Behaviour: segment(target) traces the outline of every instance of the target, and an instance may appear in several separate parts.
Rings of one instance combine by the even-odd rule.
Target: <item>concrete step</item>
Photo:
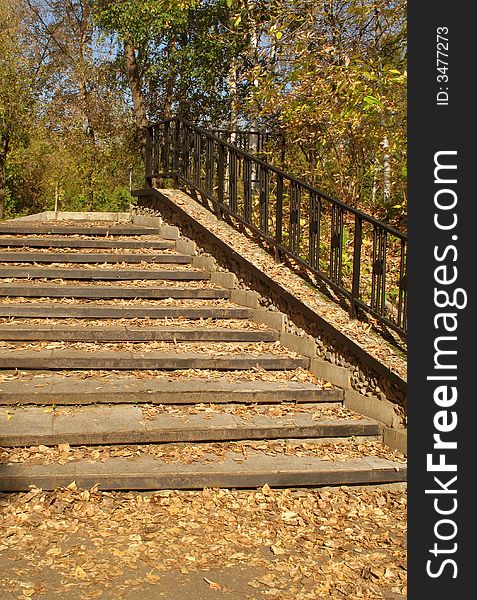
[[[64,326],[52,325],[48,326],[34,325],[0,325],[0,340],[7,341],[72,341],[95,342],[127,341],[138,342],[161,341],[203,341],[226,342],[274,342],[279,340],[279,332],[271,330],[254,330],[246,329],[190,327],[118,327]]]
[[[0,267],[0,278],[29,279],[42,279],[85,280],[109,280],[176,280],[180,281],[197,280],[210,280],[210,275],[206,272],[183,269],[172,270],[148,269],[141,270],[133,269],[127,269],[59,268],[32,267],[26,264],[20,267]]]
[[[169,253],[170,254],[122,253],[78,253],[56,252],[35,252],[31,251],[21,252],[9,251],[11,252],[0,252],[0,263],[45,263],[66,264],[70,263],[79,264],[94,264],[111,263],[116,264],[120,263],[133,264],[147,263],[162,264],[190,264],[192,261],[192,257],[184,255]]]
[[[260,356],[231,354],[227,355],[215,355],[187,352],[155,352],[100,351],[90,352],[68,349],[60,350],[0,350],[0,368],[6,370],[12,369],[45,371],[52,370],[75,370],[79,369],[96,370],[131,370],[158,369],[162,370],[191,369],[243,370],[258,368],[266,370],[290,370],[309,367],[310,359],[304,357],[294,358],[264,353]]]
[[[166,318],[176,318],[183,317],[189,319],[213,318],[220,319],[250,319],[253,315],[253,309],[238,307],[199,307],[163,306],[158,307],[144,306],[110,306],[90,304],[67,304],[42,302],[37,304],[31,303],[10,303],[0,304],[0,317],[55,318],[100,319]]]
[[[200,414],[192,414],[185,409],[182,414],[145,414],[140,407],[126,405],[122,406],[96,406],[80,407],[72,411],[49,411],[39,407],[22,407],[0,412],[0,446],[6,447],[68,444],[75,445],[140,444],[175,442],[195,442],[245,440],[255,440],[320,438],[371,437],[379,440],[382,432],[379,424],[369,419],[334,419],[320,420],[311,412],[295,411],[279,417],[257,415],[241,416],[224,411],[207,412]]]
[[[61,238],[23,237],[0,237],[0,247],[43,248],[75,248],[79,249],[83,248],[100,249],[153,249],[160,250],[171,249],[175,247],[175,241],[157,239],[153,241],[148,239],[140,240],[135,240],[105,239],[101,238],[95,239],[85,239],[69,237]],[[84,230],[82,235],[88,235],[88,231]]]
[[[4,222],[0,224],[0,234],[17,235],[55,235],[53,234],[64,235],[111,236],[123,236],[158,235],[159,229],[144,226],[122,225],[110,224],[103,226],[90,226],[84,223],[76,225],[43,224],[25,223],[6,223]]]
[[[302,383],[294,381],[266,381],[241,379],[236,381],[229,381],[221,379],[197,379],[184,377],[176,379],[169,379],[162,377],[152,377],[148,379],[115,375],[108,378],[82,377],[78,374],[65,375],[53,373],[47,373],[37,377],[30,378],[21,377],[6,381],[0,382],[0,405],[30,404],[45,405],[80,405],[102,403],[139,403],[175,405],[207,403],[220,404],[232,403],[255,404],[274,404],[288,402],[299,404],[304,403],[343,403],[344,393],[342,389],[325,388],[309,383]]]
[[[65,298],[108,299],[112,298],[153,299],[164,299],[168,298],[181,299],[230,299],[230,289],[215,288],[182,287],[137,287],[91,286],[72,286],[52,284],[43,285],[10,283],[5,283],[0,286],[0,296],[7,297]]]
[[[268,456],[261,454],[239,459],[237,453],[228,453],[218,462],[212,462],[207,456],[188,464],[168,462],[152,455],[123,458],[110,458],[101,463],[82,460],[60,464],[41,465],[28,463],[16,463],[3,465],[0,481],[0,491],[28,491],[32,485],[47,491],[76,482],[77,488],[90,489],[97,484],[101,490],[140,490],[224,488],[256,488],[267,484],[271,487],[300,487],[401,482],[406,480],[407,470],[405,465],[389,460],[376,457],[368,457],[332,462],[311,456],[278,455]]]

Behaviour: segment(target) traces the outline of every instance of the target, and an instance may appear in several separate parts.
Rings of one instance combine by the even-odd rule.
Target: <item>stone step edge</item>
[[[52,370],[147,370],[156,369],[169,370],[186,369],[243,370],[258,368],[269,370],[293,370],[297,368],[309,368],[309,358],[293,358],[270,354],[254,355],[214,355],[186,352],[181,353],[163,352],[147,352],[107,351],[87,352],[68,350],[47,350],[14,352],[10,351],[0,351],[0,368],[4,370],[16,369],[21,370],[47,371]]]
[[[368,419],[314,419],[310,413],[298,412],[280,417],[252,415],[247,418],[225,412],[218,412],[202,414],[159,414],[147,416],[139,407],[123,406],[119,407],[83,407],[73,414],[52,413],[36,407],[20,408],[0,411],[0,447],[51,446],[66,443],[70,445],[101,445],[198,442],[218,442],[244,440],[301,439],[366,438],[381,439],[383,430],[379,424]]]
[[[175,249],[175,242],[171,240],[159,239],[154,241],[150,240],[116,240],[97,238],[99,239],[83,239],[63,237],[54,238],[28,237],[9,238],[0,236],[0,247],[45,248],[75,248],[108,249],[130,248],[134,249],[147,248],[159,250],[171,249]],[[183,252],[183,254],[191,254],[188,252]],[[88,235],[86,231],[84,235]]]
[[[193,320],[203,318],[226,319],[248,319],[253,315],[253,310],[242,307],[187,307],[177,306],[112,306],[87,304],[50,304],[18,303],[0,304],[0,317],[7,318],[46,318],[101,319],[106,318],[111,319],[158,318],[177,318],[182,317]]]
[[[313,457],[277,456],[254,456],[241,460],[238,455],[227,456],[221,463],[203,461],[186,464],[167,463],[147,456],[134,459],[122,458],[110,459],[104,462],[92,463],[86,460],[58,465],[8,464],[2,467],[2,477],[0,481],[0,491],[28,491],[32,485],[45,490],[50,490],[74,484],[80,489],[90,489],[98,484],[100,490],[139,490],[229,488],[257,488],[267,484],[271,487],[314,487],[332,485],[348,485],[404,482],[407,477],[407,469],[405,465],[382,459],[370,457],[337,462],[323,461]]]
[[[0,263],[25,263],[46,264],[50,263],[61,264],[102,264],[106,263],[115,264],[123,263],[128,264],[138,264],[142,263],[161,264],[190,264],[194,261],[191,256],[180,254],[162,254],[158,253],[152,254],[134,253],[97,253],[35,252],[0,252]]]
[[[50,284],[24,285],[15,283],[2,285],[0,289],[0,296],[12,298],[19,297],[48,298],[70,298],[103,299],[125,298],[134,299],[166,299],[170,298],[179,299],[230,299],[230,290],[223,288],[171,287],[162,286],[158,287],[133,287],[135,288],[108,286],[81,286]]]
[[[49,372],[46,377],[25,380],[19,379],[0,383],[0,405],[9,406],[17,404],[56,405],[88,405],[97,403],[112,404],[132,404],[139,403],[183,405],[203,403],[221,404],[230,403],[255,404],[277,404],[283,402],[299,404],[318,403],[332,406],[343,403],[344,395],[341,389],[321,388],[312,384],[303,384],[292,382],[270,382],[239,380],[234,382],[219,380],[190,379],[186,380],[176,379],[169,380],[165,378],[146,380],[119,377],[116,381],[109,379],[66,377]]]
[[[210,274],[200,271],[175,269],[165,270],[157,269],[153,270],[127,269],[103,269],[99,268],[89,269],[34,267],[30,267],[25,265],[20,267],[0,267],[0,279],[10,278],[19,279],[49,279],[110,281],[119,280],[117,281],[170,280],[178,281],[195,280],[210,280]]]
[[[17,325],[2,327],[0,324],[0,340],[7,341],[90,341],[95,342],[118,341],[144,342],[151,341],[211,341],[234,342],[276,342],[279,338],[278,332],[271,330],[257,330],[232,328],[190,327],[173,326],[167,327],[116,327],[112,326],[98,327],[84,327],[53,325],[49,326],[35,325],[27,326]]]

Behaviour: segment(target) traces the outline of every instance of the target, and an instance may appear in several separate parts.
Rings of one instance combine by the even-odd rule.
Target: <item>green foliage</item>
[[[118,187],[114,190],[98,187],[96,187],[92,204],[88,208],[92,211],[106,211],[115,212],[128,211],[133,199],[131,197],[129,193],[129,189],[125,187]],[[67,197],[63,191],[59,204],[59,209],[66,211],[83,211],[88,203],[88,196],[83,193],[72,197]]]
[[[128,205],[129,172],[132,165],[136,187],[140,186],[142,169],[138,130],[131,106],[132,86],[125,56],[125,44],[132,48],[137,67],[138,89],[150,121],[178,114],[203,125],[281,129],[287,138],[287,161],[285,169],[347,202],[402,227],[406,213],[406,6],[404,0],[335,0],[329,3],[312,0],[62,0],[18,2],[19,10],[12,13],[10,0],[0,0],[0,168],[2,144],[8,137],[8,147],[4,157],[7,214],[37,211],[52,207],[57,189],[64,207],[105,208]],[[278,160],[279,148],[268,149],[267,159]]]
[[[259,106],[260,118],[283,129],[287,138],[288,170],[347,202],[402,226],[406,209],[406,66],[405,43],[405,2],[389,0],[378,4],[367,0],[358,2],[313,3],[305,1],[295,2],[289,9],[282,4],[272,29],[284,33],[275,45],[276,64],[266,70],[262,67],[258,75],[260,83],[252,92],[248,106]]]

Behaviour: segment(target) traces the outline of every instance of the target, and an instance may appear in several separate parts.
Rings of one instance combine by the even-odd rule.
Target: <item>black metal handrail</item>
[[[359,316],[360,309],[373,315],[378,321],[405,336],[407,329],[407,235],[296,178],[214,134],[181,118],[171,118],[148,126],[146,138],[146,187],[153,187],[157,178],[172,178],[176,184],[185,184],[213,203],[215,207],[262,236],[280,252],[292,257],[333,290],[349,300],[353,316]]]

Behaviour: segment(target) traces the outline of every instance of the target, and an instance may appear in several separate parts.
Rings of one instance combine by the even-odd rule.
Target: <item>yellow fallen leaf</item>
[[[220,590],[219,591],[224,589],[222,585],[216,582],[212,581],[205,577],[204,576],[204,581],[209,584],[209,588],[216,590]]]
[[[87,573],[81,567],[77,566],[74,572],[74,576],[79,579],[86,579],[87,577]]]

